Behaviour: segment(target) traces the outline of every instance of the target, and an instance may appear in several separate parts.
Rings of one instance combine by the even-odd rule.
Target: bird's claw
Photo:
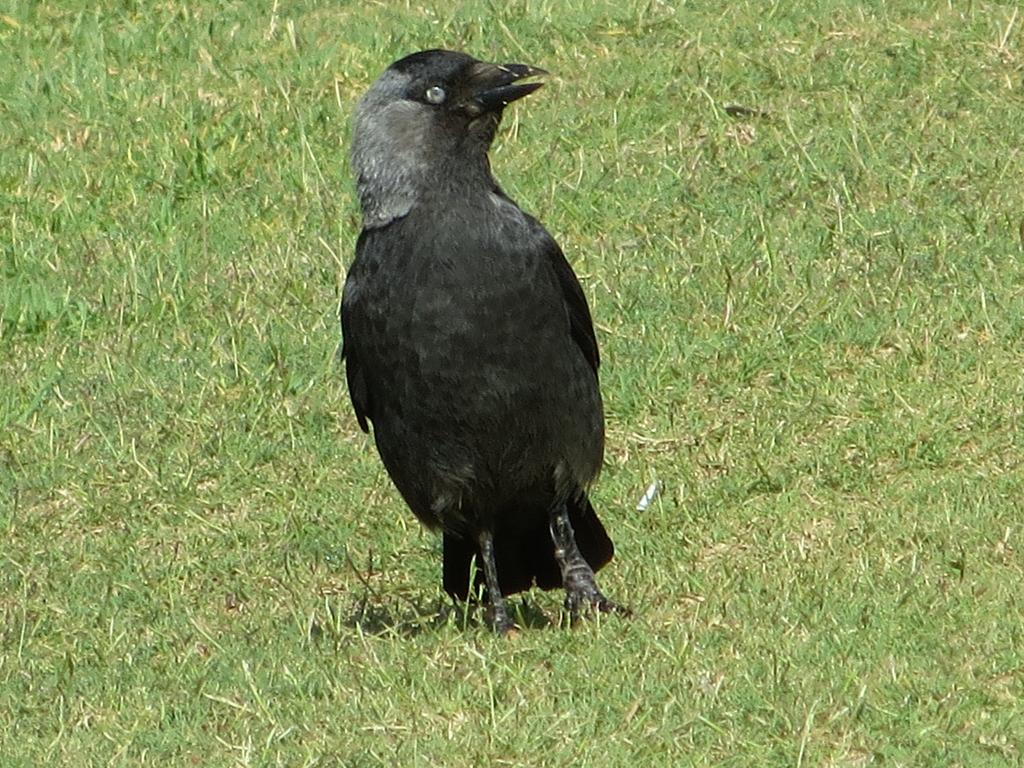
[[[632,612],[628,607],[620,605],[609,599],[597,590],[580,590],[568,592],[565,602],[565,609],[574,617],[587,614],[598,613],[614,613],[626,617],[632,616]]]

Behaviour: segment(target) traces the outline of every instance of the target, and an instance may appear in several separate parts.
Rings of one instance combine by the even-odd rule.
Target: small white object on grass
[[[638,502],[636,508],[637,511],[642,512],[648,508],[657,495],[660,487],[659,481],[655,480],[650,483],[645,492]]]

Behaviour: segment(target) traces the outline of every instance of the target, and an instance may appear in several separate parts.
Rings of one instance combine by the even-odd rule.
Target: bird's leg
[[[491,530],[482,530],[478,535],[478,541],[488,593],[488,617],[494,631],[501,635],[508,635],[514,628],[514,624],[509,616],[505,600],[500,590],[494,553],[493,536]]]
[[[555,556],[561,570],[566,596],[565,607],[573,614],[579,613],[581,609],[592,609],[602,612],[622,611],[619,606],[604,596],[597,586],[593,569],[582,556],[576,543],[573,529],[570,522],[566,505],[562,504],[552,510],[550,521],[550,529],[555,551]]]

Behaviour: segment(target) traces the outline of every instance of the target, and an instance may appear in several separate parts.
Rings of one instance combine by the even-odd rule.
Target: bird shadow
[[[443,598],[411,597],[397,594],[383,600],[375,591],[364,590],[345,611],[341,623],[349,629],[363,634],[378,636],[394,635],[410,637],[439,632],[447,628],[454,628],[460,631],[490,629],[485,603],[476,600],[452,601]],[[556,627],[560,623],[529,599],[509,600],[508,607],[517,627],[524,629],[539,629]]]
[[[328,625],[312,624],[309,633],[316,638],[323,636],[330,626],[336,630],[343,628],[366,635],[379,636],[393,635],[411,637],[452,628],[464,631],[492,628],[487,616],[487,605],[482,593],[473,595],[466,601],[455,600],[447,596],[411,595],[400,589],[380,590],[373,582],[372,577],[376,571],[371,557],[364,573],[346,552],[345,561],[361,586],[345,607],[329,608]],[[506,602],[516,626],[521,629],[539,629],[559,626],[562,618],[558,615],[554,618],[524,593]]]

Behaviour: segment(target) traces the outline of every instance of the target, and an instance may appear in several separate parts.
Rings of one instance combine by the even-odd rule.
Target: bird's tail
[[[544,589],[554,589],[562,586],[561,571],[555,558],[548,517],[539,514],[535,523],[522,528],[500,527],[494,533],[495,558],[500,589],[505,596],[528,589],[534,584]],[[444,589],[453,597],[464,600],[472,593],[477,595],[484,584],[483,570],[476,541],[445,532],[443,542],[444,553],[443,576]],[[595,572],[611,560],[614,553],[614,545],[586,495],[581,495],[566,502],[576,542],[581,554]],[[477,560],[472,591],[470,580],[471,562],[475,555]]]

